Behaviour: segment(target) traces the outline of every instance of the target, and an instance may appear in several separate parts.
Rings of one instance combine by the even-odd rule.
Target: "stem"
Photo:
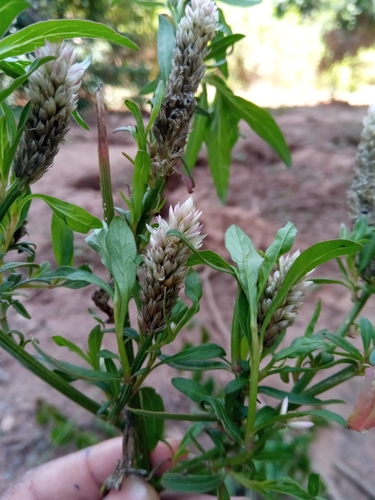
[[[3,333],[0,333],[0,346],[5,350],[27,369],[56,389],[61,393],[73,401],[93,414],[96,415],[100,407],[100,405],[73,387],[56,374],[48,369],[21,347],[9,336]]]
[[[114,311],[115,328],[117,344],[125,381],[128,385],[131,381],[131,369],[124,341],[123,331],[126,312],[122,306],[121,308],[121,300],[118,293],[116,282],[115,285]]]
[[[232,323],[231,334],[231,356],[232,370],[236,373],[239,369],[239,362],[241,359],[241,331],[239,319],[239,297],[241,293],[242,289],[240,285],[238,285],[236,298],[233,317]]]
[[[250,324],[251,338],[250,361],[250,386],[249,395],[248,410],[245,434],[245,445],[247,449],[252,448],[255,426],[258,386],[260,364],[262,349],[259,339],[256,315],[250,311]]]
[[[7,192],[4,200],[0,206],[0,224],[14,202],[22,195],[26,188],[25,182],[19,179],[13,183],[10,188]]]
[[[104,219],[108,227],[114,216],[114,209],[112,189],[109,154],[108,142],[106,126],[104,97],[101,83],[96,90],[97,115],[98,127],[98,153],[99,161],[100,183]]]
[[[366,286],[365,286],[360,297],[354,302],[352,307],[341,326],[335,334],[341,337],[345,337],[349,329],[364,306],[371,295],[371,290]]]
[[[7,312],[8,306],[6,303],[2,302],[0,302],[0,327],[3,334],[7,334],[9,331],[9,326],[6,314]],[[0,334],[1,336],[1,332]]]

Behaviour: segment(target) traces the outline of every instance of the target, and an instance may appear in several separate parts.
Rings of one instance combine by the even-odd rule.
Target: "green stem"
[[[12,184],[10,188],[7,192],[4,201],[0,205],[0,224],[7,213],[9,209],[18,198],[22,195],[26,188],[25,182],[21,180],[17,180]]]
[[[96,92],[97,113],[98,129],[98,151],[99,161],[100,185],[104,218],[108,226],[114,217],[114,208],[112,188],[110,167],[108,142],[106,124],[103,88],[100,84]]]
[[[48,369],[21,347],[9,336],[3,333],[0,333],[0,346],[5,350],[27,369],[56,389],[61,393],[73,401],[93,414],[96,415],[100,407],[100,405],[73,387],[56,374]]]
[[[238,285],[236,298],[233,316],[231,332],[231,357],[232,369],[234,373],[238,372],[240,368],[239,363],[241,359],[241,331],[239,319],[239,299],[242,289],[240,285]]]
[[[341,337],[345,337],[356,318],[368,300],[372,293],[370,289],[366,285],[362,291],[361,296],[354,302],[352,307],[349,312],[344,321],[338,330],[335,334]]]
[[[121,301],[117,289],[116,282],[115,284],[115,295],[113,304],[114,306],[114,316],[116,337],[119,354],[123,371],[124,380],[128,385],[131,381],[131,369],[126,348],[124,342],[124,337],[123,333],[126,314],[126,312],[122,306]]]
[[[0,302],[0,328],[3,334],[7,334],[9,331],[9,326],[7,318],[7,312],[8,306],[5,302]]]
[[[250,352],[250,384],[247,419],[245,434],[245,445],[249,450],[253,445],[253,440],[255,433],[254,431],[255,427],[256,412],[258,388],[260,364],[262,350],[262,346],[259,341],[258,328],[255,314],[250,314],[251,347]]]

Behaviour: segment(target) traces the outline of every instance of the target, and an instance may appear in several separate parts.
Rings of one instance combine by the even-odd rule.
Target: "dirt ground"
[[[270,244],[277,229],[291,220],[298,230],[295,248],[303,249],[315,242],[336,237],[341,222],[348,223],[346,213],[346,191],[351,180],[356,151],[362,127],[361,121],[366,111],[364,107],[351,107],[342,102],[308,108],[281,109],[274,113],[292,151],[293,169],[287,170],[268,146],[243,125],[243,136],[234,149],[228,203],[224,207],[216,197],[203,150],[194,174],[196,185],[193,198],[203,213],[204,231],[208,234],[204,245],[228,257],[223,243],[225,230],[232,224],[236,224],[249,234],[257,248],[264,249]],[[55,405],[65,414],[85,426],[89,426],[92,418],[20,366],[6,352],[0,351],[0,493],[26,470],[61,453],[51,445],[48,433],[35,422],[36,401],[41,398]],[[321,430],[313,449],[314,469],[321,472],[328,486],[331,500],[375,500],[375,430],[363,435],[334,426]],[[90,287],[79,290],[30,291],[26,305],[33,319],[12,318],[11,326],[39,339],[42,347],[57,358],[62,356],[62,348],[55,345],[51,339],[52,335],[64,335],[84,348],[88,334],[95,322],[86,310],[92,306]],[[34,188],[34,192],[49,194],[80,205],[101,218],[101,207],[96,152],[97,151],[95,125],[89,133],[73,127],[67,143],[63,145],[53,168]],[[201,310],[194,329],[182,332],[180,341],[199,342],[199,329],[203,325],[209,330],[212,340],[229,347],[229,330],[235,285],[227,276],[202,271],[204,294]],[[302,331],[312,313],[319,296],[324,301],[319,325],[333,330],[338,327],[350,305],[350,296],[338,287],[322,287],[310,294],[295,323],[288,333],[289,340]],[[28,227],[29,239],[38,244],[38,262],[54,259],[49,239],[51,213],[41,200],[35,200],[31,208]],[[110,133],[112,177],[115,191],[126,190],[132,175],[131,165],[120,153],[134,154],[134,147],[128,135]],[[163,382],[168,377],[157,377],[151,382],[162,394],[170,411],[187,409],[188,402],[181,400],[176,390]],[[349,415],[362,381],[354,380],[334,392],[334,396],[349,403],[336,408],[345,418]],[[80,236],[75,241],[76,266],[87,262],[97,274],[105,276],[96,255],[84,244],[84,238]],[[188,193],[177,177],[168,184],[168,204],[187,199]],[[108,130],[132,123],[127,115],[110,115]],[[318,275],[337,272],[333,263],[314,273]],[[178,428],[168,423],[167,435],[178,434]],[[367,307],[366,316],[375,321],[374,307]],[[90,387],[85,390],[93,397],[98,397],[96,390]],[[120,197],[116,194],[116,206],[123,206]],[[108,338],[106,347],[113,345],[113,339]]]

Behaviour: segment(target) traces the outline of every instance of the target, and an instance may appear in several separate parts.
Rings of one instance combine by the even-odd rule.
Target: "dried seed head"
[[[369,226],[375,226],[375,105],[371,105],[368,110],[368,114],[363,121],[363,129],[359,146],[357,152],[357,164],[354,173],[354,178],[348,192],[348,199],[349,215],[353,223],[361,216],[366,216]]]
[[[149,243],[146,249],[144,258],[145,276],[144,283],[140,295],[142,307],[139,317],[139,323],[142,333],[146,335],[162,331],[165,327],[165,317],[169,317],[172,310],[177,301],[178,295],[188,270],[186,263],[192,251],[177,237],[167,236],[167,232],[172,229],[176,229],[182,233],[197,250],[201,247],[204,236],[200,234],[202,226],[199,221],[201,213],[195,209],[192,198],[189,198],[183,205],[177,204],[175,208],[170,207],[168,223],[161,216],[157,217],[158,227],[155,228],[148,226],[151,235]]]
[[[156,154],[153,160],[153,169],[155,176],[160,177],[171,175],[175,166],[184,153],[189,131],[189,125],[195,109],[196,103],[194,96],[203,77],[206,69],[204,62],[208,50],[206,45],[213,39],[218,19],[218,13],[217,8],[212,0],[192,0],[191,5],[186,7],[185,14],[178,27],[176,35],[176,45],[172,62],[172,69],[167,85],[165,98],[157,118],[153,126],[153,133],[156,139],[157,147]]]
[[[76,57],[72,47],[68,47],[65,43],[59,45],[46,42],[45,46],[35,51],[37,59],[47,56],[53,56],[57,58],[44,64],[29,77],[29,85],[27,91],[31,102],[31,106],[24,133],[19,145],[14,164],[14,171],[17,178],[24,180],[28,184],[34,183],[52,166],[54,158],[58,152],[60,144],[69,130],[70,115],[77,108],[78,94],[84,71],[83,65],[75,62]]]
[[[297,315],[298,309],[302,306],[306,290],[312,286],[313,282],[309,281],[305,277],[296,282],[278,308],[273,314],[267,327],[265,332],[263,344],[265,348],[270,347],[276,340],[278,335],[292,324]],[[279,269],[269,276],[266,286],[263,292],[258,305],[258,328],[260,333],[265,316],[274,301],[287,273],[296,259],[301,253],[297,251],[291,256],[287,255],[279,258]]]

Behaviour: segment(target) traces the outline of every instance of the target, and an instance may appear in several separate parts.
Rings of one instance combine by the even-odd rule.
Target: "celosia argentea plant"
[[[223,500],[237,493],[277,499],[280,493],[303,499],[321,499],[319,477],[313,473],[304,481],[299,473],[269,477],[265,459],[283,471],[295,457],[272,451],[270,445],[283,429],[309,429],[318,418],[361,431],[375,425],[374,369],[375,335],[371,321],[358,316],[374,292],[375,216],[375,113],[372,107],[366,120],[349,200],[353,229],[341,228],[339,239],[319,242],[302,252],[290,253],[297,229],[290,222],[278,232],[265,252],[258,251],[240,227],[230,226],[224,240],[232,260],[228,262],[209,249],[201,250],[205,234],[193,198],[170,208],[167,220],[158,215],[164,202],[163,191],[168,177],[178,172],[192,191],[191,170],[203,140],[206,144],[211,170],[219,196],[225,200],[231,149],[238,138],[238,121],[243,118],[289,163],[288,148],[274,120],[257,106],[233,94],[224,81],[227,76],[226,51],[243,36],[232,33],[221,10],[210,0],[169,2],[169,17],[161,16],[158,31],[160,77],[150,85],[152,96],[150,121],[146,124],[135,101],[125,101],[135,120],[135,126],[121,128],[134,136],[138,151],[132,161],[134,172],[128,199],[123,194],[124,206],[114,211],[101,91],[97,92],[99,123],[99,159],[104,222],[79,207],[45,194],[32,193],[42,176],[47,176],[73,117],[84,126],[75,108],[86,63],[77,62],[73,47],[62,39],[91,36],[135,48],[133,43],[103,25],[82,21],[50,21],[35,24],[0,39],[0,69],[12,82],[1,90],[0,143],[0,346],[36,375],[81,406],[124,432],[124,456],[103,486],[103,495],[111,489],[120,489],[124,476],[141,474],[159,490],[211,494]],[[97,323],[87,336],[87,348],[62,337],[53,337],[57,344],[78,353],[82,362],[76,365],[50,356],[38,340],[11,328],[10,307],[28,319],[23,292],[29,288],[48,289],[65,286],[73,289],[88,286],[95,287],[94,302],[114,324],[112,331],[96,313]],[[179,333],[199,311],[202,289],[200,278],[194,267],[202,264],[227,275],[237,283],[228,354],[222,346],[197,340],[194,345],[167,355],[164,347],[173,343]],[[320,302],[301,335],[281,348],[285,333],[294,320],[312,284],[339,283],[351,294],[353,305],[337,331],[315,330],[321,307]],[[53,211],[52,238],[57,266],[38,263],[34,244],[23,241],[29,207],[34,197],[44,200]],[[191,422],[167,471],[159,478],[151,469],[149,454],[163,437],[166,420]],[[366,381],[348,423],[339,415],[324,408],[335,400],[324,400],[324,392],[364,372]],[[166,412],[162,398],[148,383],[164,365],[180,370],[170,383],[191,401],[194,409],[188,414]],[[101,279],[87,266],[73,267],[73,232],[89,233],[86,244],[99,254],[108,279]],[[22,84],[30,100],[17,121],[6,100]],[[343,280],[318,279],[311,274],[320,264],[336,258]],[[4,33],[25,5],[7,0],[0,18],[0,31]],[[103,390],[96,402],[74,386],[76,380],[87,381]],[[109,331],[116,332],[117,352],[102,349],[102,339]],[[228,382],[224,387],[205,383],[216,370],[224,370]],[[137,324],[130,324],[129,305],[133,300],[138,312]],[[363,349],[354,347],[347,334],[362,336]],[[277,389],[269,379],[277,374],[286,385],[284,390]],[[208,84],[216,89],[212,102],[208,102]],[[25,258],[11,261],[15,250]],[[268,405],[260,403],[258,395],[267,396]],[[35,57],[18,57],[33,52]],[[183,289],[187,302],[180,299]]]

